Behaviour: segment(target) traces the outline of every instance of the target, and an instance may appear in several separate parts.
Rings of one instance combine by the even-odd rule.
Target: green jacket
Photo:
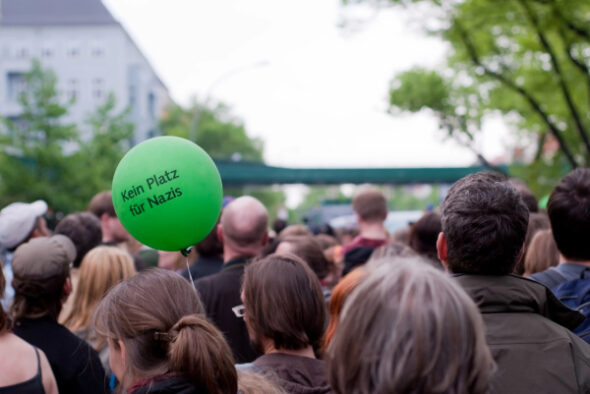
[[[477,304],[482,314],[486,327],[486,339],[497,365],[497,370],[492,379],[492,394],[564,394],[575,393],[586,394],[590,393],[590,346],[571,332],[583,319],[583,315],[569,309],[558,300],[549,289],[537,282],[513,275],[499,276],[488,276],[459,274],[454,277]]]

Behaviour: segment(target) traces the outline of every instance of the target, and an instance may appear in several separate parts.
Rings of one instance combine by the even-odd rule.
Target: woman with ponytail
[[[110,367],[120,383],[121,392],[140,394],[180,393],[187,394],[197,393],[222,394],[237,392],[237,376],[231,351],[220,332],[206,319],[202,305],[195,291],[187,281],[176,273],[159,269],[152,269],[141,273],[113,288],[99,304],[94,315],[94,326],[97,334],[106,338],[110,352]]]

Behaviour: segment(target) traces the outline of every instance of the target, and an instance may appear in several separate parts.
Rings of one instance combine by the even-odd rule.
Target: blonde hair
[[[393,261],[389,260],[375,267],[352,293],[346,302],[341,314],[340,325],[328,349],[327,356],[330,381],[335,392],[360,394],[379,393],[460,393],[481,394],[488,393],[490,377],[495,367],[490,351],[486,344],[483,320],[476,305],[465,292],[444,273],[420,262],[418,257]]]
[[[132,378],[149,378],[171,374],[190,381],[200,390],[212,394],[223,394],[237,391],[237,375],[231,351],[222,334],[206,319],[204,309],[196,292],[186,279],[173,272],[157,268],[153,268],[141,272],[132,278],[119,284],[109,292],[96,309],[94,319],[94,326],[98,336],[109,338],[109,343],[117,348],[119,340],[124,343],[126,351],[126,367],[123,375],[119,376],[122,389],[126,391],[133,383]]]
[[[64,321],[64,325],[72,331],[77,331],[87,329],[90,325],[95,308],[108,291],[120,282],[133,276],[136,272],[134,265],[133,259],[130,254],[118,248],[110,246],[99,246],[88,252],[82,261],[80,269],[79,281],[75,292],[71,311]]]

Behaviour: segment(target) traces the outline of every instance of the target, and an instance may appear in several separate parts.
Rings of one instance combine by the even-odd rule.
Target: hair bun
[[[180,331],[186,328],[191,328],[198,327],[202,325],[203,317],[199,317],[198,315],[195,314],[191,315],[187,315],[180,318],[176,324],[170,329],[170,334],[174,339]]]

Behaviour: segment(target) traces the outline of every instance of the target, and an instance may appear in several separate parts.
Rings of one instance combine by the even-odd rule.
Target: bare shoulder
[[[5,332],[0,335],[0,354],[3,354],[0,358],[0,370],[7,373],[0,374],[0,387],[7,386],[23,382],[32,378],[37,374],[37,359],[34,347],[17,336],[10,332]]]

